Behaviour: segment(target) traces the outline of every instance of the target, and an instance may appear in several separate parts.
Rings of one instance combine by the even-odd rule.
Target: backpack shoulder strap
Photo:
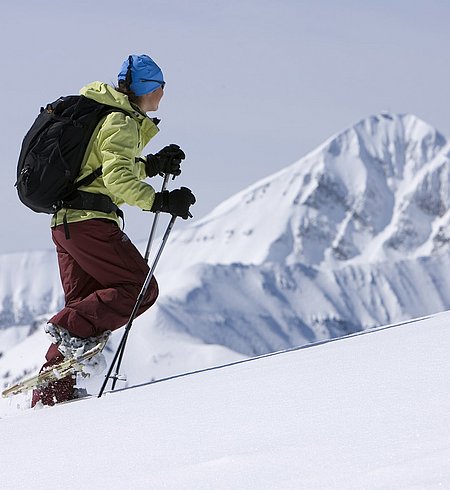
[[[88,100],[93,102],[99,106],[98,112],[99,114],[96,127],[104,123],[104,118],[110,114],[116,112],[120,112],[128,115],[127,111],[94,101],[83,96],[79,96],[80,98],[80,103],[84,100]],[[74,191],[83,186],[89,185],[101,175],[102,175],[102,167],[100,166],[91,173],[86,176],[78,181],[74,183],[73,188]]]

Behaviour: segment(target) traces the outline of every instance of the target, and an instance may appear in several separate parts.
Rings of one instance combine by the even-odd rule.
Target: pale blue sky
[[[3,116],[0,121],[3,177],[0,181],[0,203],[3,213],[0,252],[51,248],[48,216],[33,214],[18,201],[14,187],[16,164],[22,138],[42,105],[64,94],[77,93],[81,86],[95,80],[114,83],[122,61],[129,53],[148,53],[162,66],[167,82],[166,93],[157,115],[162,119],[160,134],[149,144],[148,151],[156,151],[171,142],[180,144],[187,153],[183,176],[170,185],[190,186],[199,199],[192,211],[196,219],[203,216],[226,198],[257,180],[290,164],[323,142],[326,138],[365,117],[385,110],[414,113],[450,137],[449,101],[450,97],[450,2],[443,0],[340,1],[258,0],[159,0],[97,1],[17,0],[1,7],[0,46],[2,57]],[[126,207],[126,232],[135,240],[146,240],[152,216]]]

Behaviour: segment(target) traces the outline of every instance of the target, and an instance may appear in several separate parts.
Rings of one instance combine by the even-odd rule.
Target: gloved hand
[[[191,190],[185,187],[180,188],[169,192],[169,191],[156,192],[154,202],[151,211],[154,212],[165,212],[184,219],[188,219],[188,217],[192,217],[190,214],[189,209],[191,205],[195,204],[196,199]]]
[[[148,177],[153,177],[159,174],[171,174],[176,176],[180,175],[181,171],[180,165],[181,161],[185,159],[185,154],[177,144],[170,144],[155,154],[150,154],[146,156],[146,161],[145,165],[146,169],[146,173]]]

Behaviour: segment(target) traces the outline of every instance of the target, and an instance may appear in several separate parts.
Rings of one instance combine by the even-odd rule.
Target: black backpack
[[[109,213],[119,210],[108,196],[78,191],[79,186],[91,184],[102,172],[101,167],[75,184],[89,142],[96,127],[104,116],[114,111],[125,112],[119,109],[99,103],[83,96],[72,95],[61,97],[43,108],[23,140],[17,168],[17,180],[16,185],[19,197],[24,204],[35,212],[53,214],[62,208],[91,209]]]

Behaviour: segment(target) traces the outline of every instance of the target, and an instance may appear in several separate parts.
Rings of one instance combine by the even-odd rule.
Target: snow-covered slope
[[[5,490],[22,488],[45,489],[57,485],[68,490],[77,488],[140,489],[278,489],[395,490],[402,488],[438,489],[450,487],[450,392],[447,385],[450,368],[450,316],[449,312],[399,326],[372,331],[299,350],[291,351],[151,384],[146,384],[104,396],[49,408],[23,412],[0,420],[0,486]]]
[[[174,331],[183,331],[208,343],[223,345],[234,351],[251,356],[300,345],[322,339],[332,338],[376,326],[426,315],[450,308],[450,256],[445,254],[411,260],[347,266],[336,270],[316,269],[299,264],[289,266],[276,264],[250,265],[237,264],[223,265],[203,265],[192,268],[185,272],[191,276],[191,287],[173,289],[160,300],[158,309],[154,311],[154,321]]]

